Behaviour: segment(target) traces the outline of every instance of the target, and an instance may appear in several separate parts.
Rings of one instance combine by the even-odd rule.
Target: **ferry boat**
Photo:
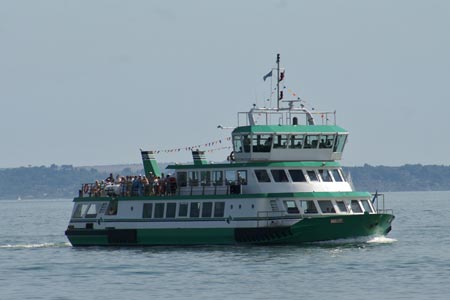
[[[153,186],[161,174],[153,151],[141,151],[146,179],[142,185],[142,178],[128,179],[102,186],[98,184],[83,184],[76,198],[68,227],[65,233],[72,246],[222,245],[245,244],[291,244],[389,234],[394,216],[392,210],[385,208],[384,195],[353,190],[352,184],[347,180],[340,163],[349,132],[336,124],[336,112],[309,110],[300,99],[284,100],[280,85],[285,76],[277,54],[276,68],[264,77],[276,76],[276,108],[258,107],[254,106],[247,112],[238,114],[238,125],[232,130],[231,137],[233,150],[225,163],[208,163],[203,151],[193,150],[193,163],[168,165],[167,169],[174,171],[173,175],[159,180],[159,184],[165,187],[165,192]]]

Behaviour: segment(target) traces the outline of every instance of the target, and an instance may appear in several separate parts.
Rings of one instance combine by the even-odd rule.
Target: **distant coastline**
[[[143,173],[142,164],[123,164],[121,165],[75,167],[71,165],[36,166],[0,169],[0,199],[41,199],[72,198],[77,195],[82,183],[86,183],[104,179],[111,173],[123,175],[134,175]],[[373,192],[412,191],[437,191],[450,190],[450,166],[411,164],[396,167],[380,166],[373,166],[367,164],[363,166],[353,167],[344,167],[345,175],[350,174],[354,185],[357,190]],[[159,165],[162,171],[169,163]]]

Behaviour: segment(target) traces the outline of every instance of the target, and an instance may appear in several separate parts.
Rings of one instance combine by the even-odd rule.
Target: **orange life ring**
[[[89,185],[87,184],[86,183],[83,187],[83,191],[84,193],[88,193],[89,191]]]

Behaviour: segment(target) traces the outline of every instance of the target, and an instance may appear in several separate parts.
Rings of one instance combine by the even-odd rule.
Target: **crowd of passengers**
[[[117,175],[115,179],[112,173],[104,180],[96,180],[93,185],[85,184],[83,187],[83,193],[92,196],[99,197],[113,194],[119,196],[164,196],[175,195],[177,190],[177,183],[175,177],[168,175],[164,176],[164,172],[159,176],[155,176],[151,171],[148,177],[144,175],[132,176],[123,176]]]

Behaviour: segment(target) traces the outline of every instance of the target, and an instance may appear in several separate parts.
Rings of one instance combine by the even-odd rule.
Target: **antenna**
[[[280,55],[278,52],[277,57],[277,61],[276,59],[277,67],[277,109],[279,109],[280,93],[279,89],[280,79]]]

